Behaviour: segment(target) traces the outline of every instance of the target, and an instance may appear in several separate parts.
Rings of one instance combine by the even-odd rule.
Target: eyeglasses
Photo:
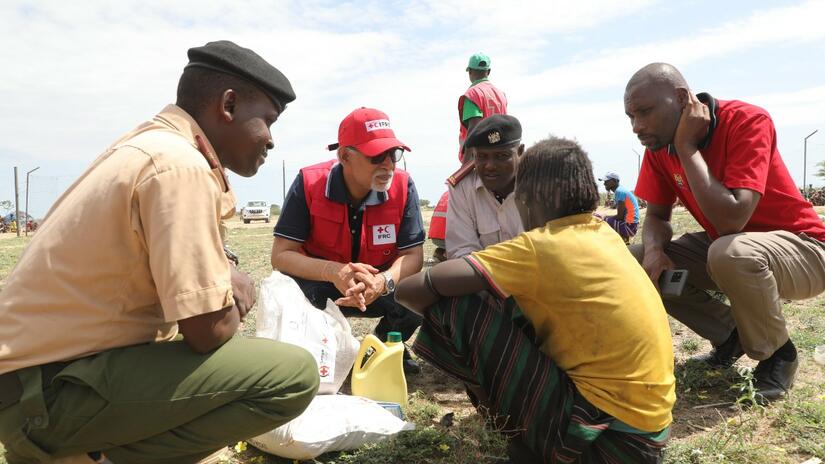
[[[383,152],[377,156],[371,157],[367,157],[371,164],[378,165],[382,164],[386,159],[388,155],[393,163],[397,163],[403,158],[404,148],[396,147]],[[364,154],[352,147],[348,147],[349,149],[363,155]]]

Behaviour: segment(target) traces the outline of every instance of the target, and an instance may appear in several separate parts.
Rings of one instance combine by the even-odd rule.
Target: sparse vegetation
[[[697,352],[700,347],[700,343],[698,339],[694,337],[686,337],[680,342],[679,346],[681,350],[688,354],[692,354]]]
[[[671,441],[664,462],[671,464],[739,464],[762,463],[796,464],[812,457],[825,458],[825,370],[812,360],[813,347],[825,344],[825,295],[815,299],[785,304],[785,314],[792,337],[799,348],[800,368],[796,386],[788,399],[764,407],[753,407],[748,400],[753,391],[747,379],[748,371],[732,369],[716,371],[685,360],[691,355],[709,348],[708,344],[676,321],[671,322],[676,358],[677,397]],[[417,424],[417,429],[381,443],[352,451],[327,454],[307,463],[327,464],[448,463],[505,463],[505,442],[503,436],[490,428],[486,419],[474,411],[466,397],[462,386],[424,363],[422,375],[408,379],[413,393],[407,418]],[[259,281],[270,274],[271,224],[257,224],[242,227],[238,221],[229,228],[229,245],[240,257],[242,269]],[[28,240],[3,233],[0,240],[0,289]],[[252,447],[239,446],[230,453],[229,464],[292,464],[292,461],[263,454]],[[699,229],[694,220],[680,207],[673,216],[673,227],[676,234]],[[360,337],[372,330],[376,321],[367,319],[353,319],[354,334]],[[254,311],[245,323],[243,332],[248,335],[255,334]],[[449,411],[455,414],[453,426],[447,428],[438,422]],[[736,367],[753,367],[754,362],[743,358]],[[428,242],[425,257],[433,253]],[[632,243],[640,243],[641,237],[637,234]],[[0,464],[6,464],[1,455]]]

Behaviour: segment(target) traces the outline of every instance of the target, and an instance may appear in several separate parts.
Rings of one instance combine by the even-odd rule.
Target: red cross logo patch
[[[373,226],[373,244],[376,245],[392,244],[396,243],[395,224],[389,224],[387,225],[379,225]]]

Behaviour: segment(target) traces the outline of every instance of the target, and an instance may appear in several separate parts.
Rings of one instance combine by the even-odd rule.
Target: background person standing
[[[447,181],[449,185],[454,186],[473,170],[473,166],[468,164],[469,159],[465,159],[464,150],[464,143],[469,133],[476,124],[484,118],[497,114],[507,114],[507,100],[506,95],[489,81],[489,76],[491,72],[491,60],[486,54],[476,53],[470,57],[466,71],[468,75],[471,85],[458,100],[458,111],[460,124],[459,143],[459,160],[462,164],[461,168],[449,177]],[[433,255],[434,261],[441,261],[445,259],[446,246],[445,242],[446,236],[449,190],[440,197],[433,214],[428,234],[436,247]]]

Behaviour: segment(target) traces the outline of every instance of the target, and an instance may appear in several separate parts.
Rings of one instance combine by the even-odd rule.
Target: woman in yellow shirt
[[[448,261],[401,281],[395,294],[398,301],[426,318],[414,347],[415,353],[464,382],[475,402],[489,409],[494,416],[505,418],[507,429],[519,431],[511,445],[511,456],[519,462],[660,462],[672,419],[671,412],[675,399],[672,343],[666,314],[656,289],[617,234],[604,221],[592,215],[598,203],[598,193],[590,161],[577,142],[559,138],[543,140],[527,150],[519,164],[516,183],[516,200],[526,233],[458,260]],[[487,290],[499,298],[484,297],[475,293]],[[489,137],[487,133],[469,136]]]

